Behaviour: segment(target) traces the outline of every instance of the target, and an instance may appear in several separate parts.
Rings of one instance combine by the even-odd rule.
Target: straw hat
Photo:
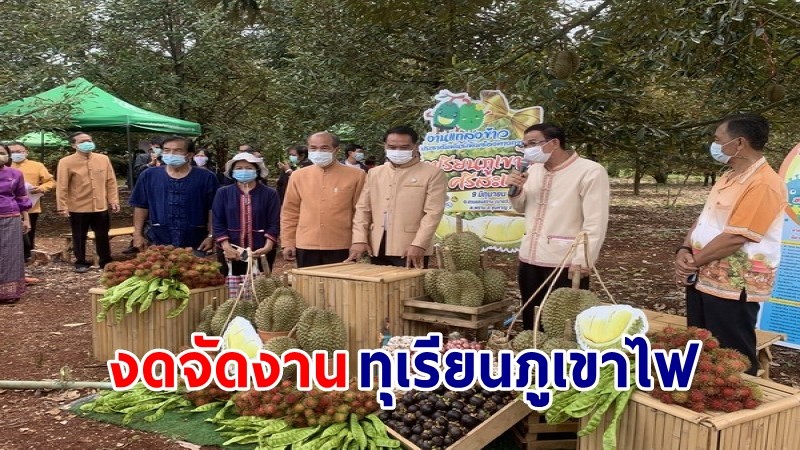
[[[225,174],[232,179],[232,168],[237,161],[246,161],[257,166],[259,173],[259,177],[266,180],[269,172],[267,168],[264,164],[262,158],[259,158],[250,153],[243,152],[237,154],[225,164]]]

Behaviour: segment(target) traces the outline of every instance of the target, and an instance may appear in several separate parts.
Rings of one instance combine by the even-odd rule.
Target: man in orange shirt
[[[675,262],[677,283],[686,286],[687,312],[687,325],[708,329],[719,341],[722,347],[733,348],[743,353],[752,362],[747,374],[756,375],[758,367],[755,333],[755,328],[760,302],[767,300],[771,292],[780,255],[781,219],[787,196],[785,184],[764,158],[762,152],[768,139],[769,123],[762,117],[751,114],[727,117],[717,128],[710,149],[711,157],[731,168],[714,185],[701,214],[677,251]]]
[[[366,174],[363,170],[346,166],[337,161],[335,157],[339,147],[339,139],[333,133],[321,132],[310,135],[308,139],[308,156],[313,165],[295,170],[289,179],[281,211],[281,237],[284,261],[297,261],[298,268],[326,264],[339,263],[348,258],[352,237],[351,232],[356,205],[365,182]]]
[[[69,143],[76,152],[59,160],[57,168],[57,187],[56,192],[57,210],[62,216],[69,217],[72,233],[73,251],[76,258],[74,271],[78,273],[87,273],[92,265],[86,258],[86,244],[89,227],[95,234],[95,245],[101,269],[112,261],[109,238],[110,220],[109,210],[113,212],[119,212],[119,198],[115,172],[107,156],[94,151],[96,146],[88,133],[78,132],[69,136]]]

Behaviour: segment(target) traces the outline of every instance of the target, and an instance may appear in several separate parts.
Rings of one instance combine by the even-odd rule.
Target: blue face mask
[[[713,159],[723,164],[727,164],[732,157],[738,155],[738,150],[736,155],[728,155],[723,152],[723,146],[728,144],[736,140],[735,139],[723,144],[721,144],[714,142],[710,145],[709,150],[711,155]]]
[[[156,156],[160,156],[162,153],[162,149],[159,147],[154,147],[153,149],[152,147],[152,151]]]
[[[298,162],[298,156],[296,155],[289,155],[289,161],[293,164],[297,164]]]
[[[87,153],[91,152],[96,149],[95,148],[95,144],[92,142],[83,142],[77,145],[77,149],[82,152]]]
[[[21,153],[12,153],[11,156],[11,160],[16,163],[20,163],[22,162],[26,159],[26,155]]]
[[[257,171],[252,169],[235,169],[232,174],[233,178],[237,181],[242,183],[246,183],[251,182],[255,180],[257,176]]]
[[[172,167],[179,167],[185,164],[187,160],[186,161],[186,156],[182,155],[169,154],[165,154],[161,156],[163,162],[168,165]]]

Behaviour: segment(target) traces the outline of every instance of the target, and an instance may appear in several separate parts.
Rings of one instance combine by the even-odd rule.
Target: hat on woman
[[[250,153],[243,152],[237,154],[225,164],[225,174],[232,179],[232,172],[234,164],[238,161],[245,161],[254,164],[259,172],[258,177],[266,180],[269,172],[267,168],[264,164],[262,158],[257,157]]]

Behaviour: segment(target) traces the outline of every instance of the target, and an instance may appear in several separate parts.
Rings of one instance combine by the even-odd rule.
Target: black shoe
[[[76,266],[73,271],[73,272],[78,273],[86,273],[90,271],[90,267],[84,266]]]

